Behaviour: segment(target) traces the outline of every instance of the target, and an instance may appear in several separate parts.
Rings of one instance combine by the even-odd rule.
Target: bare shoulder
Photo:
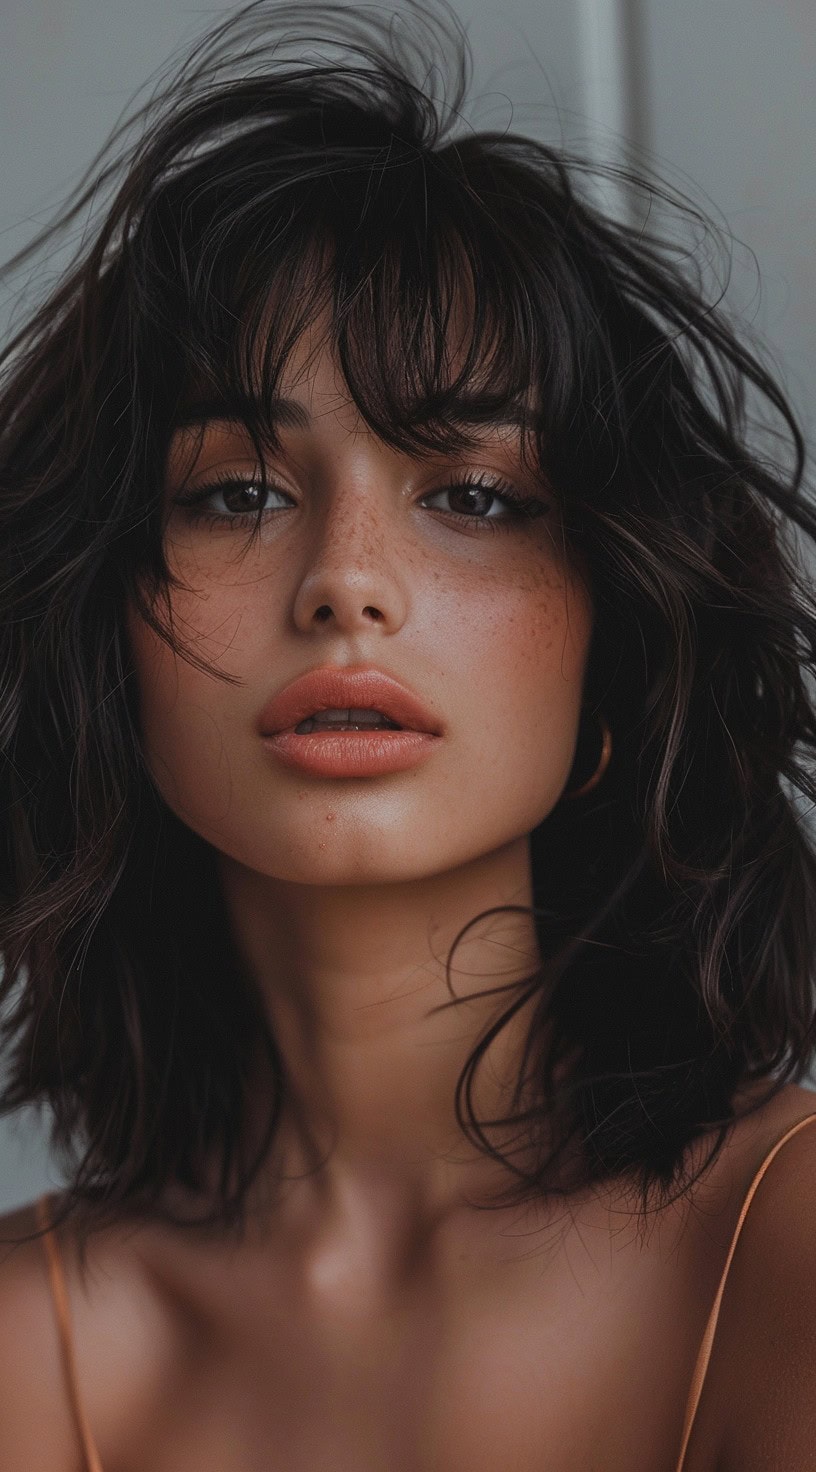
[[[69,1472],[76,1465],[76,1445],[62,1385],[58,1343],[51,1304],[43,1245],[39,1238],[30,1238],[37,1228],[33,1207],[26,1207],[0,1216],[0,1433],[0,1466],[9,1470],[38,1465],[45,1472]]]
[[[719,1426],[720,1457],[717,1472],[760,1472],[802,1472],[812,1468],[816,1441],[816,1118],[786,1137],[799,1123],[816,1114],[816,1094],[791,1085],[754,1118],[752,1136],[753,1154],[751,1180],[765,1167],[750,1202],[726,1282],[700,1419]]]
[[[102,1451],[129,1435],[129,1423],[139,1415],[156,1375],[166,1369],[167,1322],[144,1265],[137,1234],[127,1230],[108,1230],[91,1239],[83,1261],[78,1250],[76,1234],[69,1221],[59,1232],[60,1254],[69,1306],[77,1382],[89,1423]],[[45,1252],[32,1205],[0,1217],[0,1465],[4,1472],[35,1467],[45,1472],[76,1472],[79,1446]]]

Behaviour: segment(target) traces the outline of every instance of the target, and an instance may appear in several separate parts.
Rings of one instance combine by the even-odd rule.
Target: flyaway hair
[[[472,427],[512,411],[524,416],[536,469],[557,497],[565,551],[586,570],[595,613],[584,705],[608,720],[615,746],[605,779],[581,801],[561,801],[531,837],[541,968],[509,997],[505,1015],[538,994],[511,1120],[475,1120],[469,1083],[492,1035],[484,1036],[461,1077],[456,1102],[462,1127],[489,1152],[492,1127],[537,1146],[537,1163],[522,1170],[507,1150],[509,1189],[520,1201],[550,1192],[567,1158],[577,1161],[571,1184],[630,1177],[646,1202],[684,1188],[688,1145],[716,1125],[723,1143],[738,1085],[765,1080],[768,1092],[804,1076],[814,1045],[816,862],[800,799],[813,805],[815,600],[797,537],[816,537],[802,435],[784,392],[743,329],[730,322],[694,253],[651,223],[647,205],[714,237],[695,207],[647,177],[619,173],[644,210],[637,226],[608,216],[591,200],[591,165],[559,148],[508,131],[476,132],[463,121],[471,76],[467,39],[447,7],[411,3],[400,10],[258,1],[215,28],[117,132],[59,217],[21,257],[33,262],[92,212],[74,260],[4,350],[0,391],[0,933],[5,1112],[33,1102],[48,1107],[68,1177],[67,1208],[153,1210],[172,1181],[205,1192],[215,1220],[239,1219],[248,1184],[273,1140],[286,1090],[276,1046],[232,941],[211,848],[169,811],[149,778],[124,612],[133,606],[178,653],[224,680],[172,627],[162,536],[162,483],[170,436],[202,403],[230,408],[261,447],[275,444],[274,395],[293,346],[322,311],[351,395],[366,423],[388,443],[415,455],[462,450]],[[250,1141],[245,1122],[261,1071],[267,1117]]]

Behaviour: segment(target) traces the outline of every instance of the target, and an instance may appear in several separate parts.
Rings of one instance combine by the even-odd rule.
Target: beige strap
[[[86,1472],[102,1472],[102,1465],[92,1435],[80,1394],[76,1366],[69,1304],[63,1268],[56,1236],[51,1219],[49,1194],[45,1194],[36,1201],[36,1220],[44,1234],[42,1238],[47,1258],[51,1290],[57,1321],[66,1385],[77,1432],[86,1464]]]
[[[816,1118],[816,1114],[810,1114],[788,1129],[767,1154],[752,1180],[741,1209],[717,1292],[705,1330],[695,1366],[687,1403],[681,1449],[676,1472],[682,1472],[689,1442],[701,1395],[711,1353],[727,1277],[746,1216],[757,1189],[765,1173],[775,1157],[790,1138]]]

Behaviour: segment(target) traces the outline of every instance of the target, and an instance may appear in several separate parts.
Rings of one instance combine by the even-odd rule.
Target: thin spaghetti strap
[[[788,1129],[770,1150],[763,1160],[752,1181],[742,1205],[718,1288],[705,1330],[695,1366],[687,1403],[680,1455],[677,1466],[677,1472],[682,1472],[711,1354],[727,1277],[745,1219],[757,1189],[765,1173],[775,1157],[788,1140],[816,1118],[816,1113],[807,1116]]]
[[[49,1194],[45,1194],[36,1201],[36,1214],[38,1225],[44,1232],[42,1239],[47,1259],[52,1297],[58,1326],[60,1345],[69,1399],[86,1466],[86,1472],[103,1472],[101,1461],[95,1445],[80,1394],[75,1359],[69,1302],[62,1263],[55,1231],[52,1225]]]

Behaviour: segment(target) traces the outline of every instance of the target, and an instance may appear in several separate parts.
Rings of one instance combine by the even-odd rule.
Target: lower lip
[[[440,738],[432,733],[409,730],[377,731],[317,732],[302,734],[288,731],[265,737],[263,742],[285,765],[317,777],[346,778],[377,776],[411,769],[427,758]]]

